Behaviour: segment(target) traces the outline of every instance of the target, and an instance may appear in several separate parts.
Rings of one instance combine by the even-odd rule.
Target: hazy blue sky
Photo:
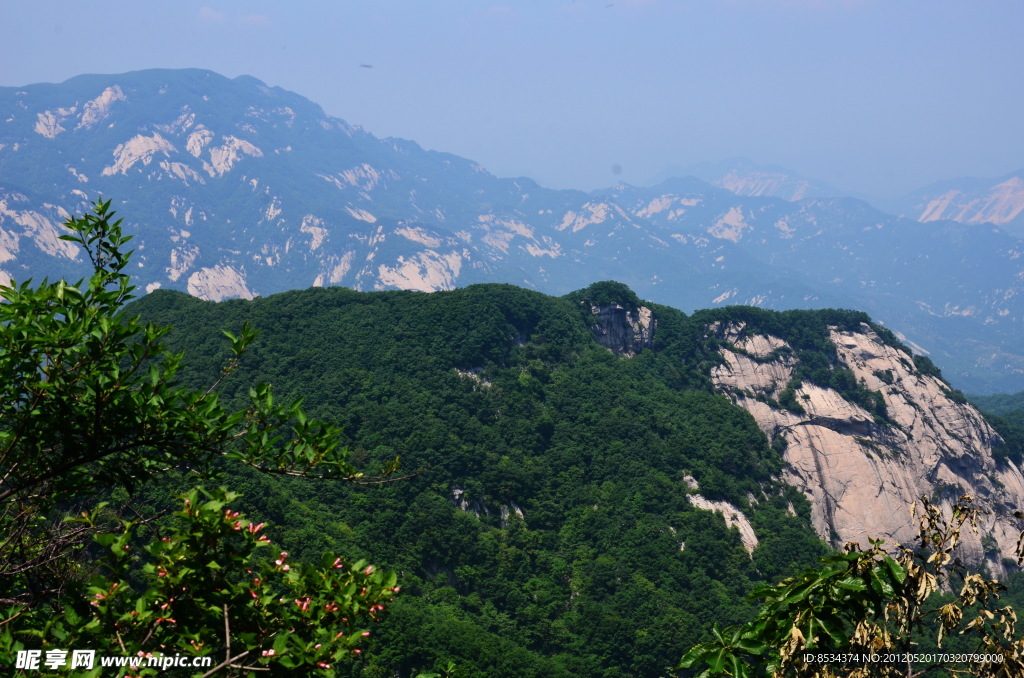
[[[434,0],[170,2],[51,0],[6,0],[0,18],[0,86],[60,81],[82,73],[114,73],[153,67],[202,67],[233,77],[245,73],[309,97],[329,112],[380,136],[399,136],[477,160],[498,176],[528,175],[551,187],[599,188],[621,180],[640,185],[665,167],[745,155],[759,162],[780,164],[845,189],[880,194],[899,193],[939,179],[968,175],[995,177],[1024,166],[1024,4],[1013,0],[518,0],[504,4],[482,0]]]

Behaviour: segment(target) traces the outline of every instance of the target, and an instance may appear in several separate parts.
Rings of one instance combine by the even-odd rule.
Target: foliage
[[[941,372],[931,359],[925,355],[915,354],[913,357],[914,364],[918,371],[927,376],[933,376],[941,379]]]
[[[741,626],[715,632],[714,640],[696,645],[681,659],[680,668],[706,667],[700,676],[754,676],[764,672],[772,676],[845,677],[933,675],[1016,676],[1024,674],[1024,640],[1015,635],[1016,614],[1011,606],[997,604],[1004,585],[969,571],[954,554],[965,526],[975,530],[981,511],[972,505],[972,498],[965,495],[954,505],[949,519],[925,498],[910,510],[920,529],[916,548],[899,546],[892,555],[883,550],[883,540],[871,540],[871,549],[848,543],[843,553],[823,558],[820,567],[753,592],[751,597],[764,599],[756,619]],[[936,647],[941,648],[944,637],[964,635],[974,638],[974,645],[957,653],[923,652],[914,635],[930,621],[937,629]],[[937,601],[933,594],[955,586],[961,589],[956,596]]]
[[[1024,461],[1024,410],[1018,410],[1001,415],[985,414],[986,418],[1003,440],[993,448],[993,455],[998,459],[1009,460],[1019,465]]]
[[[993,452],[997,459],[1011,461],[1019,465],[1024,461],[1024,392],[1011,395],[1000,394],[988,396],[970,396],[970,401],[982,411],[986,419],[1001,437],[1001,443],[995,446]]]
[[[390,575],[344,572],[333,565],[291,568],[290,574],[268,571],[262,584],[253,583],[253,548],[266,541],[243,515],[221,508],[236,495],[221,489],[200,502],[199,489],[185,494],[186,507],[156,540],[138,549],[139,523],[98,501],[135,492],[172,469],[188,469],[202,482],[218,482],[232,463],[245,464],[269,473],[364,481],[338,442],[338,428],[309,420],[299,404],[278,404],[266,384],[248,389],[245,407],[225,409],[215,388],[234,371],[255,334],[247,325],[227,335],[231,345],[226,365],[204,391],[177,385],[182,356],[162,348],[168,328],[117,314],[131,297],[124,238],[108,202],[98,201],[92,214],[66,222],[71,233],[62,237],[83,247],[95,270],[88,281],[0,286],[0,441],[0,602],[4,607],[0,638],[0,656],[20,648],[63,647],[86,634],[97,643],[116,641],[122,652],[187,651],[203,654],[241,649],[245,658],[286,666],[327,664],[352,645],[351,636],[324,644],[319,637],[342,617],[341,629],[365,623],[381,609],[372,607],[394,586]],[[280,593],[295,594],[318,611],[299,615],[287,605],[271,610],[270,599]],[[338,584],[365,592],[356,596],[331,590]]]
[[[1013,394],[974,395],[969,396],[969,400],[981,410],[986,412],[990,412],[997,415],[1004,415],[1016,411],[1020,412],[1024,410],[1024,391]]]
[[[575,304],[582,302],[599,306],[605,306],[616,303],[630,310],[635,309],[641,305],[639,297],[627,286],[621,283],[609,280],[594,283],[585,288],[569,294],[565,297]]]
[[[705,638],[713,623],[737,624],[754,612],[744,595],[757,584],[796,573],[827,551],[810,526],[806,499],[775,480],[783,463],[749,414],[707,387],[707,367],[718,355],[704,338],[704,325],[671,308],[652,306],[658,323],[654,349],[623,360],[597,345],[573,302],[505,285],[481,285],[428,295],[405,292],[360,293],[340,288],[310,289],[246,301],[208,302],[160,290],[135,302],[132,311],[174,326],[166,342],[186,355],[180,380],[196,387],[208,382],[225,356],[209,328],[259,326],[263,332],[221,387],[226,403],[241,407],[249,380],[271,381],[283,396],[303,398],[312,415],[342,424],[358,470],[377,474],[398,454],[410,468],[428,468],[420,477],[376,489],[371,500],[358,485],[321,485],[248,473],[233,478],[247,513],[282,528],[274,543],[296,556],[328,549],[351,553],[401,572],[403,592],[373,636],[352,676],[409,676],[418,671],[442,673],[450,660],[469,676],[586,676],[663,675],[689,645]],[[696,477],[702,496],[732,502],[749,517],[761,541],[751,555],[719,514],[693,508],[683,475]]]

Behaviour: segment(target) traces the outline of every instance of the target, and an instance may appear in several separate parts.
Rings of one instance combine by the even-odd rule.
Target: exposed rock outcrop
[[[970,493],[988,514],[980,524],[980,534],[963,534],[963,555],[976,566],[985,561],[993,573],[1005,573],[1003,559],[1013,557],[1019,528],[1012,511],[1024,507],[1024,475],[1012,461],[995,461],[992,448],[1002,441],[974,407],[957,399],[941,379],[919,371],[910,354],[886,343],[865,323],[855,332],[830,330],[840,364],[851,370],[863,388],[881,393],[889,421],[883,421],[834,391],[804,381],[794,392],[799,407],[786,409],[777,402],[799,363],[782,339],[748,331],[742,323],[714,324],[708,330],[732,345],[719,350],[726,363],[713,369],[711,376],[714,386],[750,412],[770,440],[786,439],[784,479],[804,492],[812,504],[812,520],[821,537],[838,546],[851,540],[866,546],[868,536],[910,544],[916,533],[907,508],[924,494],[946,509],[962,494]]]
[[[465,488],[459,485],[456,485],[451,488],[450,500],[453,506],[463,511],[472,513],[478,518],[482,515],[490,515],[485,503],[478,498],[470,500],[465,495]]]
[[[739,532],[741,541],[747,553],[752,553],[757,546],[759,542],[754,529],[746,515],[738,508],[727,502],[710,500],[697,493],[698,485],[695,479],[691,476],[685,476],[684,480],[694,492],[686,496],[688,500],[695,508],[721,513],[727,526],[731,528],[735,526]]]
[[[191,275],[188,280],[188,292],[194,296],[213,301],[219,301],[230,298],[252,299],[256,296],[246,285],[244,273],[230,266],[217,265],[217,266],[203,268]]]
[[[591,326],[591,330],[597,342],[618,355],[632,357],[645,348],[652,348],[656,322],[650,309],[644,306],[629,310],[616,302],[606,305],[590,305],[590,311],[594,317]]]

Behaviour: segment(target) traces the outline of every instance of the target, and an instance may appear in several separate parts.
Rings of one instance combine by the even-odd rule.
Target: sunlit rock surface
[[[880,422],[862,408],[844,399],[838,392],[805,382],[795,392],[804,414],[781,408],[776,401],[792,377],[797,360],[783,349],[788,345],[777,337],[747,333],[743,324],[715,324],[709,330],[732,344],[719,350],[726,363],[713,369],[711,376],[715,387],[750,412],[770,440],[786,440],[784,479],[804,492],[812,504],[812,520],[820,536],[836,545],[851,541],[866,546],[869,537],[910,544],[917,532],[908,512],[911,504],[926,495],[946,510],[962,494],[971,494],[989,514],[983,518],[979,534],[963,534],[964,555],[975,564],[986,562],[993,573],[1005,572],[1002,558],[1013,558],[1019,529],[1011,512],[1024,507],[1024,477],[1015,463],[995,460],[992,449],[1001,440],[972,405],[955,401],[943,380],[917,371],[911,355],[886,344],[867,324],[856,332],[830,331],[840,360],[867,389],[882,393],[890,422]]]

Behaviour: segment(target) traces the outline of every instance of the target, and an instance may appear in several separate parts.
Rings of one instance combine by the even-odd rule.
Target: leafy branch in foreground
[[[99,497],[127,493],[173,469],[189,470],[203,483],[224,481],[224,457],[268,472],[355,482],[379,482],[390,478],[364,478],[350,462],[336,426],[308,420],[299,403],[277,404],[267,384],[251,388],[249,407],[239,411],[225,410],[216,391],[220,380],[202,393],[183,388],[174,382],[184,355],[168,353],[161,343],[169,329],[121,314],[134,289],[125,270],[131,255],[123,249],[128,241],[107,200],[94,203],[94,213],[66,221],[70,233],[61,237],[82,246],[94,269],[88,280],[12,284],[0,288],[0,532],[0,658],[24,648],[66,647],[79,638],[91,648],[132,653],[161,651],[224,655],[219,671],[248,671],[254,665],[328,667],[364,636],[353,631],[381,614],[383,597],[397,593],[393,576],[328,555],[318,568],[292,564],[262,565],[254,549],[267,543],[258,527],[224,506],[236,496],[225,489],[187,492],[167,531],[146,546],[136,549],[140,524],[99,501]],[[256,332],[246,325],[238,337],[226,332],[232,356],[220,379],[234,371]]]
[[[919,532],[915,549],[899,545],[893,558],[883,548],[884,540],[871,540],[871,549],[862,549],[856,544],[847,544],[844,552],[821,559],[822,567],[751,592],[751,599],[764,599],[756,620],[724,631],[714,628],[714,640],[696,645],[684,655],[678,668],[704,667],[700,677],[729,676],[744,678],[761,675],[815,678],[887,676],[964,675],[1004,678],[1024,675],[1024,640],[1016,637],[1016,615],[1011,606],[998,606],[999,594],[1006,587],[970,571],[954,554],[965,526],[975,531],[981,511],[966,494],[953,506],[950,518],[925,498],[911,507],[911,516],[918,522]],[[937,627],[937,647],[952,634],[974,639],[972,648],[954,653],[922,652],[911,634],[924,630],[927,621]],[[932,594],[957,587],[961,591],[950,601],[936,603]],[[1018,545],[1019,562],[1024,561],[1024,532]]]

